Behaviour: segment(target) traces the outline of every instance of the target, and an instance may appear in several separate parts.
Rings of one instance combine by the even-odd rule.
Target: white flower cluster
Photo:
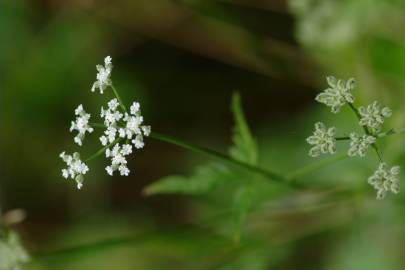
[[[308,137],[307,142],[311,145],[315,145],[310,149],[309,154],[310,156],[315,157],[319,156],[320,154],[324,154],[328,153],[333,154],[336,152],[336,144],[335,133],[336,129],[334,127],[328,128],[321,122],[319,122],[315,124],[315,130],[312,136]]]
[[[143,117],[140,110],[140,105],[137,101],[131,105],[129,115],[127,112],[121,113],[119,110],[119,103],[117,99],[114,99],[108,102],[108,109],[101,108],[101,117],[104,118],[104,122],[106,129],[100,139],[102,145],[105,146],[115,143],[111,151],[108,147],[106,150],[106,157],[110,157],[112,160],[111,166],[106,167],[108,174],[113,175],[113,172],[118,169],[121,175],[127,176],[130,172],[126,165],[125,155],[126,156],[132,153],[132,145],[128,144],[125,144],[121,147],[117,141],[121,139],[129,141],[130,140],[136,149],[140,149],[144,147],[144,142],[143,140],[144,136],[149,136],[151,130],[150,126],[143,125]]]
[[[381,129],[381,127],[384,122],[384,120],[392,115],[392,112],[390,108],[386,107],[385,107],[381,109],[380,106],[377,101],[374,101],[374,102],[366,107],[359,107],[359,113],[361,116],[359,123],[361,126],[365,126],[373,133],[379,132]]]
[[[375,149],[380,160],[380,164],[376,172],[368,179],[368,183],[372,185],[377,191],[377,199],[383,199],[388,191],[390,191],[395,194],[399,192],[399,184],[398,175],[400,171],[399,165],[387,170],[387,164],[381,161],[381,156],[376,144],[377,139],[380,135],[381,128],[386,118],[391,116],[392,112],[390,108],[386,107],[381,108],[377,101],[375,101],[366,107],[360,107],[357,109],[352,105],[354,98],[351,92],[354,87],[354,79],[350,79],[346,82],[342,80],[338,80],[334,77],[327,77],[327,82],[330,87],[316,97],[316,100],[330,107],[333,113],[338,113],[343,105],[348,103],[359,119],[359,125],[364,127],[365,134],[361,135],[354,132],[350,133],[350,137],[345,137],[335,138],[336,127],[326,128],[324,124],[319,122],[315,124],[315,130],[313,135],[307,138],[308,143],[313,146],[309,152],[309,156],[316,157],[327,152],[332,154],[336,152],[336,140],[350,140],[350,146],[348,150],[348,156],[352,157],[356,156],[365,157],[367,151],[371,146]]]
[[[332,76],[328,76],[327,81],[330,86],[316,97],[316,101],[323,103],[329,107],[331,107],[331,111],[334,113],[340,112],[341,107],[348,103],[354,103],[354,98],[351,92],[355,86],[355,80],[352,78],[345,82],[344,80],[338,80]]]
[[[377,199],[385,199],[387,192],[391,192],[395,194],[398,194],[400,190],[399,185],[399,181],[398,176],[400,172],[400,166],[395,166],[389,169],[387,167],[386,163],[382,162],[372,176],[369,177],[368,182],[371,185],[377,190]]]
[[[97,79],[93,84],[91,91],[94,92],[97,88],[99,89],[101,94],[103,94],[104,90],[109,86],[113,84],[110,78],[113,66],[112,63],[112,58],[108,55],[104,60],[104,66],[100,65],[97,65],[96,68],[98,72],[96,78]]]
[[[151,127],[142,124],[144,120],[141,114],[140,105],[138,102],[133,102],[128,112],[125,107],[121,102],[114,88],[114,94],[118,97],[109,101],[107,109],[101,108],[101,118],[103,119],[104,125],[100,123],[90,124],[90,114],[86,113],[82,105],[78,106],[75,111],[76,119],[72,121],[70,131],[79,131],[74,141],[81,146],[86,133],[93,133],[93,126],[103,126],[106,128],[99,139],[104,148],[98,152],[88,160],[105,152],[105,156],[111,159],[111,165],[107,166],[106,170],[109,175],[113,175],[114,171],[118,170],[121,176],[128,176],[130,172],[127,166],[126,156],[130,155],[133,151],[133,148],[140,149],[144,147],[144,138],[150,135],[151,131]],[[68,155],[64,152],[59,155],[68,167],[62,170],[62,176],[67,179],[70,178],[75,180],[79,189],[83,186],[83,177],[89,170],[88,166],[80,159],[80,155],[76,152],[72,155]],[[105,91],[107,87],[113,87],[111,77],[110,79],[113,66],[111,57],[107,56],[104,60],[104,65],[97,65],[97,80],[93,84],[91,90],[93,92],[99,88],[101,95]],[[125,144],[120,142],[125,140]]]
[[[62,169],[62,173],[63,177],[67,179],[70,178],[75,180],[77,184],[77,188],[80,189],[83,185],[83,175],[85,175],[89,170],[88,166],[83,162],[80,159],[80,154],[76,152],[72,155],[68,155],[63,152],[60,154],[60,158],[66,163],[68,167],[66,169]]]
[[[4,236],[0,237],[0,270],[17,270],[21,269],[21,265],[30,261],[30,257],[27,252],[22,245],[18,236],[15,232],[10,231],[4,233]]]
[[[80,105],[76,108],[75,113],[76,117],[75,121],[72,121],[70,130],[71,132],[75,130],[79,131],[78,132],[77,136],[73,139],[77,144],[81,146],[86,133],[86,132],[91,133],[93,132],[93,128],[89,126],[89,124],[90,114],[86,113],[84,110],[82,105]]]
[[[361,136],[354,132],[350,134],[350,147],[348,151],[348,155],[352,157],[357,155],[361,157],[364,157],[369,147],[376,142],[376,138],[372,136],[368,135],[365,134]]]

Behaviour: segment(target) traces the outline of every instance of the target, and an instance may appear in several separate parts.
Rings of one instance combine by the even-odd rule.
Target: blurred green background
[[[366,159],[345,159],[299,179],[308,186],[353,189],[353,194],[338,197],[334,194],[291,190],[271,181],[259,181],[239,239],[235,242],[232,221],[233,201],[239,182],[228,183],[205,194],[144,196],[142,190],[150,183],[172,174],[189,175],[199,166],[207,164],[207,159],[152,139],[147,139],[145,148],[129,158],[131,175],[127,177],[108,177],[103,170],[107,161],[101,158],[92,162],[82,190],[78,191],[72,181],[67,181],[59,174],[63,164],[58,156],[62,150],[72,152],[78,150],[68,129],[76,106],[81,103],[94,116],[110,96],[90,93],[96,73],[95,67],[107,54],[113,57],[113,80],[127,104],[137,99],[141,104],[145,120],[155,130],[224,152],[229,148],[233,123],[230,107],[231,94],[237,89],[241,94],[247,119],[259,145],[259,163],[262,167],[285,173],[312,162],[307,154],[305,139],[311,132],[315,121],[321,120],[330,125],[336,125],[343,134],[357,124],[349,110],[335,116],[312,99],[325,87],[324,76],[331,74],[343,78],[357,78],[356,102],[362,105],[377,100],[393,109],[394,114],[385,126],[405,127],[405,31],[405,0],[129,0],[107,1],[85,0],[58,1],[46,0],[4,0],[0,5],[1,60],[0,71],[0,205],[3,213],[16,208],[24,209],[27,215],[23,222],[13,226],[32,255],[32,262],[23,269],[142,269],[320,269],[343,270],[404,269],[405,220],[404,195],[389,196],[383,201],[375,201],[375,193],[366,182],[379,163],[371,153]],[[404,138],[398,135],[383,140],[380,145],[387,163],[405,166]],[[99,149],[98,139],[88,137],[80,151],[86,156]]]

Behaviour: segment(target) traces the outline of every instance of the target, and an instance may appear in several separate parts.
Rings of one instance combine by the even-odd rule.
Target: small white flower
[[[130,172],[130,171],[126,166],[122,165],[118,168],[118,169],[120,173],[121,176],[128,176]]]
[[[99,138],[102,145],[105,146],[107,145],[108,141],[107,137],[103,135],[104,136],[102,136]]]
[[[76,152],[72,155],[68,155],[63,152],[60,154],[60,158],[66,163],[68,167],[66,169],[62,169],[62,176],[67,179],[70,178],[75,180],[77,184],[78,189],[80,189],[83,185],[83,175],[85,175],[89,170],[89,169],[85,163],[80,160],[80,154]]]
[[[368,183],[372,186],[377,190],[377,199],[384,199],[387,193],[387,192],[391,192],[395,194],[398,194],[400,190],[399,184],[400,184],[398,177],[400,170],[400,166],[395,166],[388,170],[386,163],[380,163],[378,168],[373,175],[368,178]]]
[[[12,231],[7,231],[9,232],[3,233],[0,237],[0,270],[17,270],[21,269],[21,265],[30,261],[30,257],[29,255],[22,245],[20,239],[16,233]]]
[[[115,141],[116,139],[117,129],[111,126],[106,129],[105,134],[107,136],[109,144],[110,143],[111,143]]]
[[[310,149],[309,154],[310,156],[315,157],[319,156],[320,154],[324,154],[328,153],[333,154],[336,152],[336,143],[335,134],[336,130],[335,127],[332,127],[327,129],[326,127],[323,123],[319,122],[315,124],[315,130],[312,136],[308,137],[307,142],[311,145],[315,145]]]
[[[75,110],[76,120],[71,122],[70,132],[71,130],[71,132],[77,129],[78,133],[74,139],[74,140],[77,144],[81,146],[86,133],[86,132],[91,133],[95,130],[89,125],[90,114],[86,113],[84,110],[82,105],[79,105]]]
[[[99,89],[101,94],[103,94],[104,90],[109,86],[113,83],[112,82],[110,78],[112,69],[113,68],[112,64],[112,60],[110,56],[107,56],[104,60],[104,66],[100,65],[96,66],[98,72],[96,78],[97,78],[96,82],[94,82],[92,87],[91,90],[93,93],[97,88]]]
[[[149,126],[142,126],[142,129],[144,136],[148,137],[150,135],[151,131],[151,127]]]
[[[140,104],[137,102],[133,102],[133,103],[130,108],[130,113],[133,115],[137,115],[140,110]]]
[[[348,151],[348,155],[350,156],[354,156],[358,155],[359,156],[364,157],[367,150],[368,150],[369,146],[375,143],[376,142],[376,138],[372,136],[368,135],[359,136],[359,135],[355,133],[351,133],[350,136],[351,141],[350,142],[350,147]]]
[[[331,108],[332,113],[338,113],[342,107],[347,103],[353,103],[354,98],[351,92],[355,86],[355,80],[352,78],[345,82],[344,80],[338,80],[332,76],[327,76],[327,80],[329,87],[321,93],[315,98],[317,102],[323,103]]]
[[[111,111],[115,111],[118,108],[119,104],[118,100],[115,98],[113,99],[108,102],[108,106]]]
[[[107,173],[111,176],[113,176],[113,170],[111,166],[107,166],[106,169]]]
[[[151,132],[151,127],[149,126],[142,125],[144,120],[141,114],[140,105],[138,102],[133,102],[130,108],[130,114],[125,113],[124,117],[123,119],[125,123],[125,127],[119,129],[119,136],[122,138],[130,139],[133,144],[134,144],[135,148],[139,149],[144,147],[143,136],[149,136]]]
[[[119,131],[119,137],[124,138],[127,136],[126,129],[124,128],[120,128]]]
[[[125,144],[121,147],[118,143],[116,144],[115,144],[112,150],[108,149],[107,148],[105,153],[107,158],[111,158],[111,165],[107,166],[106,169],[107,173],[112,176],[114,172],[114,171],[119,170],[121,176],[128,176],[130,172],[130,170],[126,167],[127,161],[125,157],[126,156],[132,153],[132,146],[128,144]]]
[[[132,139],[132,142],[134,145],[136,149],[140,149],[144,147],[143,136],[141,135],[137,135],[133,141]]]
[[[359,123],[362,126],[367,126],[370,130],[370,131],[374,133],[380,131],[381,127],[384,122],[384,120],[392,115],[392,112],[390,108],[386,107],[382,108],[381,110],[380,106],[377,101],[374,101],[374,102],[366,107],[359,107],[359,113],[361,116]]]
[[[122,151],[123,155],[126,155],[124,156],[128,155],[132,153],[132,145],[128,144],[124,144],[122,147]]]

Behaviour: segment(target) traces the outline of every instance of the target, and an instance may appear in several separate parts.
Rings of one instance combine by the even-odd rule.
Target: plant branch
[[[151,138],[171,144],[175,145],[182,148],[189,150],[193,152],[201,154],[238,166],[255,173],[261,174],[267,178],[281,182],[288,180],[283,176],[274,172],[237,160],[230,157],[226,155],[208,148],[198,146],[180,139],[172,136],[159,133],[153,131],[150,136]],[[116,142],[115,140],[114,142],[101,149],[94,155],[91,158],[95,157]],[[91,123],[90,125],[93,127],[98,127],[102,128],[106,125],[99,123]]]
[[[270,179],[280,182],[286,182],[287,179],[283,176],[274,172],[243,162],[239,161],[219,152],[203,147],[192,144],[185,141],[172,136],[170,136],[155,132],[152,132],[150,136],[151,138],[175,145],[185,149],[217,159],[227,163],[232,164],[245,169],[252,172],[260,174]]]

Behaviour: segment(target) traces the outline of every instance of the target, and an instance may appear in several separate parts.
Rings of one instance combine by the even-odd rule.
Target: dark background
[[[190,174],[195,166],[206,163],[207,159],[171,145],[147,138],[145,148],[132,156],[128,163],[132,172],[129,177],[108,177],[104,171],[106,159],[92,160],[90,173],[86,176],[83,190],[76,190],[74,183],[61,178],[62,161],[57,157],[62,150],[72,152],[78,150],[68,129],[76,106],[81,103],[94,116],[112,95],[109,91],[103,96],[89,92],[96,75],[95,65],[100,64],[106,55],[112,55],[114,68],[111,78],[127,104],[135,100],[140,101],[145,121],[155,130],[224,152],[228,150],[233,123],[229,105],[234,90],[240,91],[248,122],[259,143],[261,166],[280,172],[287,172],[311,162],[305,140],[318,119],[349,130],[357,123],[348,110],[336,116],[312,99],[325,87],[324,77],[330,73],[343,78],[354,77],[360,82],[355,94],[359,103],[368,103],[376,99],[395,110],[387,126],[403,127],[405,111],[403,90],[405,66],[404,4],[400,1],[312,1],[208,0],[32,1],[6,1],[0,7],[1,52],[0,205],[3,212],[18,208],[24,209],[27,218],[15,227],[34,258],[28,268],[39,269],[201,269],[401,269],[403,229],[403,195],[389,196],[384,202],[376,202],[374,192],[365,181],[378,165],[371,152],[367,159],[344,160],[309,175],[303,181],[364,189],[367,194],[338,200],[330,199],[308,199],[301,193],[288,193],[277,185],[267,184],[263,190],[261,210],[252,212],[247,218],[247,228],[240,245],[235,246],[228,238],[230,229],[225,225],[230,207],[228,189],[206,196],[163,195],[147,197],[141,193],[146,186],[162,177],[173,174]],[[34,254],[135,234],[143,239],[135,245],[124,244],[96,252],[78,251],[54,260],[37,260]],[[404,164],[403,138],[399,135],[383,141],[381,147],[388,162]],[[80,151],[87,156],[99,149],[97,136],[87,139]]]

